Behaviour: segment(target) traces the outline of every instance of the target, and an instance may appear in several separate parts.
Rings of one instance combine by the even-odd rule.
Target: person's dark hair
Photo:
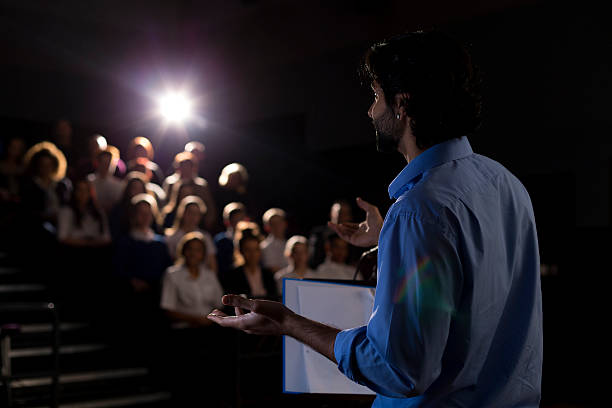
[[[466,49],[447,35],[437,31],[418,31],[397,36],[371,46],[365,54],[360,69],[362,81],[368,85],[376,81],[382,89],[388,106],[395,106],[395,96],[399,93],[406,93],[410,96],[403,101],[407,116],[411,117],[410,125],[418,147],[424,149],[441,142],[473,133],[479,127],[481,120],[481,107],[480,80],[477,72]]]
[[[70,199],[69,206],[73,211],[75,215],[75,224],[80,228],[82,225],[82,219],[88,212],[99,224],[100,235],[104,232],[103,217],[101,211],[97,205],[95,200],[95,196],[90,182],[85,178],[78,178],[73,182],[74,188]],[[77,204],[75,197],[74,191],[79,183],[86,183],[89,191],[89,199],[86,207],[84,212],[82,212]]]

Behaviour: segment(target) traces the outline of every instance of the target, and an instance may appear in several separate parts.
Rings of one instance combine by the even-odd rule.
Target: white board
[[[345,284],[317,281],[308,281],[296,279],[284,279],[283,303],[291,310],[305,317],[337,328],[342,330],[366,325],[372,312],[374,297],[374,288],[354,285],[349,282]],[[286,335],[283,340],[283,364],[284,392],[293,393],[367,394],[375,394],[373,391],[348,379],[338,370],[337,365],[312,349]]]

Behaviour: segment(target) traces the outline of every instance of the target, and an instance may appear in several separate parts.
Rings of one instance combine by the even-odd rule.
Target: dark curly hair
[[[418,31],[397,36],[371,46],[365,54],[360,67],[360,75],[363,82],[368,85],[376,81],[383,90],[387,106],[395,106],[395,96],[399,93],[409,93],[409,98],[404,99],[404,108],[411,119],[410,124],[418,148],[425,149],[438,143],[472,133],[479,127],[481,120],[481,101],[479,76],[466,49],[447,35],[438,31]]]

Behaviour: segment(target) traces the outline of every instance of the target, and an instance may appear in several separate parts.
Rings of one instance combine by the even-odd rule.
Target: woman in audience
[[[129,231],[129,209],[131,204],[131,200],[135,195],[149,192],[146,190],[147,181],[143,174],[138,172],[131,172],[126,176],[124,189],[120,200],[111,210],[109,217],[110,229],[112,237],[115,241],[119,236],[126,235]]]
[[[278,298],[276,285],[272,272],[260,266],[261,256],[261,250],[259,245],[261,240],[258,230],[253,228],[241,229],[237,234],[239,254],[238,265],[235,269],[221,276],[222,282],[226,293],[240,294],[244,294],[251,298],[264,298],[273,300]]]
[[[18,136],[13,136],[8,139],[3,157],[0,161],[0,201],[6,201],[19,202],[19,187],[24,170],[23,158],[25,150],[25,143],[24,139]]]
[[[179,242],[177,249],[179,255],[175,264],[167,269],[163,279],[161,302],[161,307],[172,320],[193,327],[208,326],[211,322],[206,317],[213,309],[223,307],[221,300],[223,291],[215,272],[206,266],[207,252],[208,246],[204,235],[198,231],[193,231],[184,235]]]
[[[297,235],[290,238],[285,245],[285,256],[288,260],[289,264],[286,268],[279,270],[274,276],[277,283],[278,291],[282,295],[283,279],[288,278],[300,279],[309,278],[316,278],[316,274],[308,265],[308,241],[306,237]]]
[[[158,204],[160,208],[166,203],[167,195],[161,186],[151,181],[154,176],[153,172],[148,168],[149,164],[149,160],[144,157],[139,157],[130,161],[129,160],[127,167],[129,172],[138,172],[144,175],[147,181],[146,184],[148,191],[154,195]]]
[[[92,193],[92,185],[85,179],[80,179],[75,182],[73,186],[74,190],[69,205],[60,208],[58,218],[58,231],[57,238],[60,243],[73,247],[98,247],[110,244],[110,234],[106,216],[98,206]]]
[[[66,193],[70,191],[68,180],[64,180],[67,164],[63,154],[52,142],[40,142],[31,147],[26,153],[24,157],[26,168],[26,179],[22,188],[23,201],[25,208],[32,217],[30,220],[41,225],[46,222],[56,225],[58,212],[61,204],[67,202]]]
[[[206,266],[217,273],[216,248],[211,236],[205,231],[200,228],[207,208],[203,201],[199,197],[191,195],[183,198],[178,207],[175,221],[172,227],[167,229],[165,233],[170,256],[174,259],[178,258],[177,245],[184,235],[190,232],[197,231],[202,234],[207,247]]]
[[[172,263],[164,237],[155,233],[151,226],[154,220],[157,209],[155,199],[149,194],[143,193],[135,195],[132,199],[129,214],[130,227],[129,234],[119,238],[115,252],[115,264],[118,276],[129,279],[130,285],[135,293],[148,293],[152,296],[158,293],[157,289],[165,269]]]
[[[202,198],[197,192],[195,181],[180,182],[180,181],[174,184],[168,204],[163,208],[161,218],[163,228],[170,228],[174,223],[179,204],[185,197],[193,195],[197,196],[202,199]]]

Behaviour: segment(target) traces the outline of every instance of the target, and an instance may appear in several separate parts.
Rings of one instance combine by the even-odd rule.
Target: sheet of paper
[[[371,314],[373,303],[373,289],[346,284],[303,281],[286,281],[285,286],[285,304],[297,313],[314,320],[342,329],[357,327],[366,324]],[[371,390],[353,382],[344,376],[338,369],[336,365],[309,347],[305,346],[291,338],[285,338],[285,391],[292,392],[354,394],[374,394]]]

